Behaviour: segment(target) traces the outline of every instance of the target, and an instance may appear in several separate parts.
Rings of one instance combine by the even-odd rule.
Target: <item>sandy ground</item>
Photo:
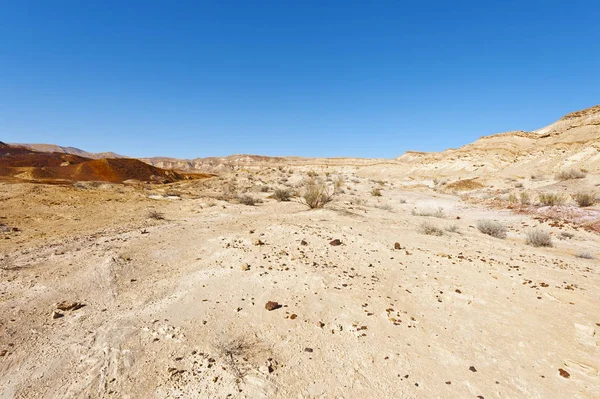
[[[392,181],[382,185],[364,178],[346,175],[345,191],[324,209],[311,210],[297,201],[277,202],[258,190],[251,195],[265,201],[253,207],[219,199],[220,187],[237,182],[234,175],[201,185],[153,187],[106,186],[82,188],[20,184],[0,184],[1,223],[20,230],[0,233],[0,398],[462,398],[600,398],[600,278],[597,260],[574,257],[582,250],[600,256],[599,235],[570,226],[551,227],[547,221],[541,227],[552,234],[554,248],[535,248],[525,244],[525,231],[542,223],[531,216],[460,201],[457,196],[425,190],[406,191]],[[492,238],[474,228],[480,219],[495,219],[509,227],[507,239]],[[441,236],[422,235],[420,227],[424,220],[443,229],[458,228]],[[440,207],[444,209],[442,218],[412,214]],[[86,305],[76,310],[59,310],[62,300]],[[148,219],[150,209],[164,213],[165,220]],[[264,308],[269,300],[282,306],[270,311]],[[371,196],[373,187],[382,187],[382,197]],[[170,190],[181,196],[163,197]],[[338,238],[342,245],[329,244]]]

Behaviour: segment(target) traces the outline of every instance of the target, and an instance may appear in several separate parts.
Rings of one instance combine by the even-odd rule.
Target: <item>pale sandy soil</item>
[[[56,186],[0,185],[1,223],[22,230],[0,234],[0,398],[11,398],[459,398],[600,398],[600,277],[597,260],[574,257],[583,250],[600,257],[599,235],[579,228],[540,226],[552,234],[554,248],[533,248],[525,243],[525,231],[541,223],[530,216],[461,201],[458,196],[426,189],[408,191],[393,181],[383,185],[382,197],[370,196],[375,182],[347,174],[344,192],[323,210],[311,210],[296,201],[279,203],[258,190],[251,195],[265,201],[253,207],[217,199],[225,191],[258,184],[239,173],[206,182],[145,189],[120,186],[80,189]],[[484,235],[475,228],[478,219],[501,220],[509,229],[505,240]],[[418,232],[424,220],[444,229],[455,225],[459,230],[435,237]],[[64,317],[51,318],[60,301],[76,301],[86,305],[78,310],[59,311]],[[413,210],[444,208],[444,218],[412,215]],[[149,199],[150,194],[181,194],[180,199]],[[165,220],[148,219],[149,209],[165,213]],[[264,182],[284,174],[274,170],[259,176]],[[283,305],[272,312],[264,309],[269,300]],[[296,173],[288,176],[291,185],[302,178]],[[341,239],[342,245],[330,246],[332,239]]]

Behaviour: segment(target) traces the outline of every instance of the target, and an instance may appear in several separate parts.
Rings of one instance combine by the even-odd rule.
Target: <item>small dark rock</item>
[[[477,372],[477,370],[474,366],[470,366],[472,367],[469,367],[469,370],[473,372]]]
[[[308,347],[304,349],[305,352],[312,353],[313,351],[313,349],[312,348],[308,348]]]
[[[275,310],[280,308],[283,306],[278,303],[279,302],[272,301],[268,301],[265,305],[265,309],[269,311]]]
[[[334,246],[338,246],[342,244],[341,240],[337,239],[335,239],[330,242],[330,245]]]

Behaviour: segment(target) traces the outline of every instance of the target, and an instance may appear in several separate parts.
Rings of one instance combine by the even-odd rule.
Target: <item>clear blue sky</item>
[[[407,150],[435,151],[466,144],[483,135],[514,129],[532,130],[550,123],[566,113],[600,103],[600,1],[479,1],[284,1],[112,1],[106,0],[0,1],[0,140],[10,142],[45,142],[78,147],[90,151],[113,151],[132,156],[162,155],[188,158],[241,153],[273,155],[397,157]]]

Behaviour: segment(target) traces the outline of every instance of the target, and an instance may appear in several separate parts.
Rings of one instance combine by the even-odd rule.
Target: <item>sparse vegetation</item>
[[[594,194],[590,192],[577,192],[576,194],[572,195],[573,198],[580,207],[586,207],[594,205],[596,199]]]
[[[371,195],[377,197],[378,197],[382,196],[381,191],[381,189],[379,188],[373,188],[371,191]]]
[[[452,190],[462,191],[466,191],[478,189],[484,187],[484,185],[476,180],[476,178],[472,179],[465,179],[454,182],[447,185],[447,189]]]
[[[413,209],[412,211],[412,215],[415,216],[421,216],[432,217],[443,218],[445,217],[445,213],[443,208],[442,207],[438,207],[438,208],[434,210],[428,209]]]
[[[573,169],[567,169],[569,170],[564,170],[559,172],[556,176],[556,179],[561,181],[575,179],[580,179],[585,178],[586,174],[586,173],[581,170]]]
[[[258,202],[258,200],[253,197],[249,195],[240,195],[242,196],[238,196],[238,201],[242,204],[249,206],[253,206],[257,204]]]
[[[459,231],[459,229],[457,225],[455,224],[448,226],[445,230],[452,233],[458,233]]]
[[[326,204],[332,201],[334,195],[324,182],[320,180],[313,178],[309,178],[305,183],[304,188],[304,192],[302,196],[305,204],[311,209],[323,208]]]
[[[527,205],[531,204],[531,200],[530,195],[528,192],[521,192],[520,195],[520,201],[522,205]]]
[[[579,252],[574,255],[578,258],[585,259],[595,259],[595,258],[591,253],[587,252]]]
[[[536,247],[551,247],[553,246],[550,234],[544,231],[534,229],[527,232],[526,235],[527,239],[526,240],[526,244]]]
[[[540,205],[547,206],[555,206],[562,205],[565,203],[565,199],[562,195],[555,193],[540,193],[538,196],[538,200]]]
[[[343,191],[342,188],[345,183],[345,181],[343,177],[339,176],[334,180],[334,193],[337,194],[342,192]]]
[[[444,233],[444,231],[436,226],[428,222],[424,222],[420,225],[419,230],[419,232],[426,235],[442,236]]]
[[[518,202],[516,194],[512,193],[510,193],[508,197],[508,202],[512,204],[514,204]]]
[[[151,219],[158,220],[163,220],[165,219],[165,215],[162,213],[158,211],[154,210],[150,210],[148,213],[148,217]]]
[[[291,199],[292,195],[292,191],[289,189],[276,189],[273,194],[273,198],[274,198],[278,201],[283,202],[288,201]]]
[[[502,239],[506,238],[507,234],[507,230],[506,226],[501,223],[491,220],[481,220],[477,222],[477,227],[479,231],[485,234],[493,237]]]

